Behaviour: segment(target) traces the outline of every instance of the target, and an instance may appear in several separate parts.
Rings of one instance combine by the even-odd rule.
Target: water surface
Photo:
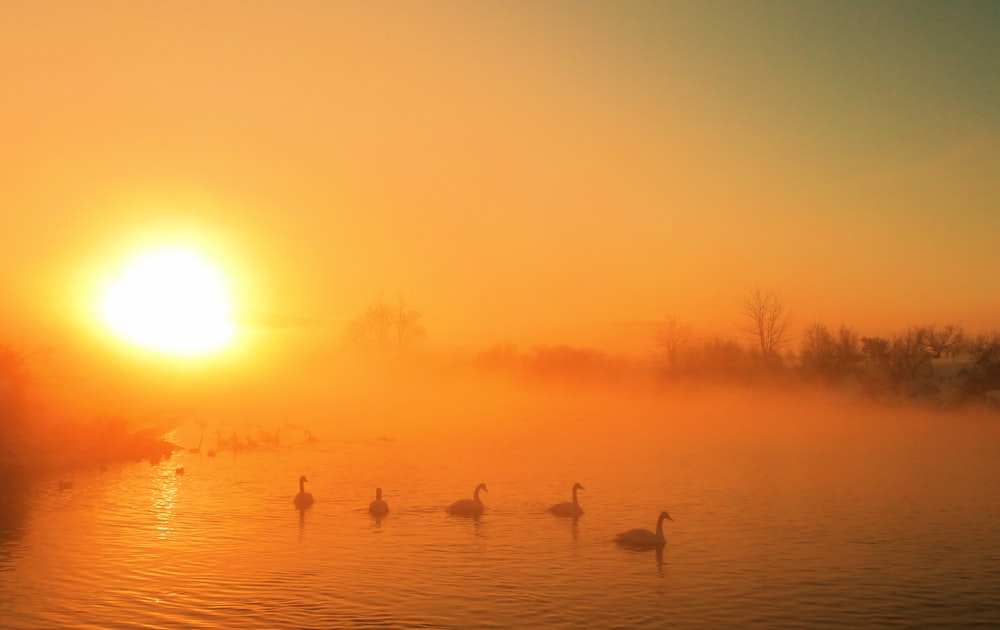
[[[74,488],[59,492],[56,478],[40,480],[23,496],[5,498],[0,537],[0,618],[6,628],[234,628],[423,627],[437,628],[580,627],[975,627],[1000,623],[1000,450],[996,417],[952,417],[893,411],[863,417],[857,409],[779,403],[748,406],[739,400],[681,405],[661,400],[634,407],[615,400],[562,400],[555,404],[494,411],[488,421],[443,425],[434,432],[399,428],[393,436],[338,438],[328,434],[313,444],[287,432],[281,445],[210,457],[182,450],[166,462],[125,464],[73,476]],[[660,509],[670,510],[663,552],[622,550],[611,541],[615,533],[634,527],[653,528]],[[478,482],[487,482],[486,513],[478,519],[448,516],[444,506],[471,493]],[[585,514],[577,520],[554,517],[545,507],[568,499],[577,480]],[[291,505],[300,473],[309,477],[316,504],[302,513]],[[392,512],[379,521],[366,513],[376,485],[382,487]],[[197,444],[197,428],[182,426],[173,437],[187,444]]]

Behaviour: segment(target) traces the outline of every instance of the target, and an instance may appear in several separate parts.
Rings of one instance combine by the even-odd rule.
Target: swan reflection
[[[298,522],[298,541],[301,542],[304,533],[304,529],[306,517],[307,508],[303,507],[297,509],[299,515]]]

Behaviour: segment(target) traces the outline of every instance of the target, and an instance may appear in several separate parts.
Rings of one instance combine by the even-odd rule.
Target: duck
[[[615,540],[620,545],[635,548],[662,548],[666,543],[663,533],[663,524],[664,520],[673,520],[670,516],[667,511],[662,511],[658,517],[656,531],[655,533],[648,530],[639,528],[628,530],[617,535]]]
[[[314,498],[312,494],[305,491],[305,485],[308,481],[305,476],[300,476],[299,483],[299,491],[297,495],[295,495],[293,502],[298,509],[304,509],[310,507],[314,502]]]
[[[579,483],[575,483],[572,488],[572,502],[563,502],[555,504],[549,507],[549,511],[555,515],[560,516],[568,516],[575,517],[581,515],[583,511],[578,502],[577,497],[577,491],[586,489]]]
[[[175,473],[178,475],[183,475],[185,474],[185,470],[183,466],[175,468]]]
[[[448,506],[447,511],[450,514],[458,515],[477,516],[483,513],[484,509],[484,505],[479,497],[480,491],[488,491],[485,483],[479,483],[475,489],[473,499],[462,499],[455,502]]]
[[[376,498],[370,503],[369,510],[371,514],[379,516],[384,515],[389,512],[389,506],[382,498],[382,488],[376,488]]]

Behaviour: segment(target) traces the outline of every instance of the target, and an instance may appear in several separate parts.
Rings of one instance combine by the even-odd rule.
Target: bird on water
[[[448,506],[447,513],[457,515],[476,516],[482,514],[484,510],[484,506],[479,496],[481,491],[488,491],[485,483],[479,483],[475,489],[473,499],[462,499],[455,502]]]
[[[617,535],[615,540],[620,545],[635,548],[662,548],[665,544],[665,538],[663,532],[663,524],[664,520],[673,520],[666,511],[662,511],[658,517],[656,531],[654,532],[640,528],[628,530]]]
[[[388,513],[389,509],[387,502],[382,499],[382,488],[376,488],[376,498],[370,503],[369,510],[371,514],[380,516]]]
[[[549,507],[550,512],[558,516],[571,516],[573,517],[581,515],[583,511],[578,502],[577,491],[586,489],[579,483],[575,483],[572,488],[572,502],[563,502],[555,504]]]
[[[314,503],[314,498],[312,494],[305,491],[305,485],[308,481],[305,476],[300,476],[299,483],[299,492],[294,498],[294,503],[297,508],[302,509],[309,507]]]

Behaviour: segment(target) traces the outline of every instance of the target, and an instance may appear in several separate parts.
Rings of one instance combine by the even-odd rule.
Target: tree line
[[[950,403],[966,400],[981,400],[990,391],[1000,389],[1000,330],[970,335],[957,323],[914,325],[888,336],[865,336],[856,328],[843,324],[835,328],[819,321],[805,326],[800,339],[793,338],[791,313],[778,293],[755,288],[744,295],[739,304],[738,336],[731,338],[717,336],[696,340],[690,325],[670,317],[658,327],[654,343],[659,365],[664,374],[679,376],[751,377],[761,375],[792,377],[831,384],[855,384],[866,394],[877,397],[927,397]],[[942,358],[961,359],[956,369],[947,372],[936,366]],[[799,341],[797,354],[792,347],[794,341]]]

